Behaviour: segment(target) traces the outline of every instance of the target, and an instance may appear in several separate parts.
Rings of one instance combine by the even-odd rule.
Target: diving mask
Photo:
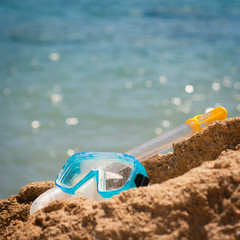
[[[87,198],[94,199],[109,198],[120,193],[121,191],[140,186],[147,186],[149,182],[146,171],[142,164],[132,156],[126,154],[118,153],[89,152],[88,152],[84,152],[75,154],[69,158],[58,175],[55,181],[56,184],[63,192],[74,195],[83,195],[82,192],[87,187],[87,196],[84,194]],[[95,186],[95,191],[90,191],[88,186],[92,185]],[[97,196],[89,196],[94,192]]]
[[[141,163],[132,156],[120,153],[96,152],[84,152],[82,153],[78,153],[71,156],[62,168],[55,181],[57,187],[50,189],[38,197],[33,203],[30,210],[30,214],[31,214],[44,207],[53,201],[58,199],[79,196],[83,196],[93,200],[100,201],[118,194],[125,190],[142,186],[146,186],[150,183],[145,169]]]

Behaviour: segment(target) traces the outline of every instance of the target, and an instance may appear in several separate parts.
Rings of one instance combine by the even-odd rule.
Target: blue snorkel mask
[[[62,168],[55,181],[56,186],[48,190],[35,199],[30,209],[30,214],[31,214],[46,206],[57,199],[70,198],[77,196],[81,196],[86,197],[90,200],[100,201],[118,194],[125,190],[142,186],[146,186],[150,183],[145,169],[141,163],[132,156],[130,155],[119,153],[91,152],[84,152],[72,155],[67,161]]]
[[[145,169],[141,163],[132,156],[126,154],[118,153],[88,152],[84,152],[75,154],[69,158],[58,175],[55,181],[56,185],[64,192],[76,196],[84,196],[90,199],[97,200],[101,200],[105,198],[109,198],[120,193],[122,191],[141,186],[146,186],[150,183]]]

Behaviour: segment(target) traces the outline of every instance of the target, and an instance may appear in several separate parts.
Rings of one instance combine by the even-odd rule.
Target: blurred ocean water
[[[227,108],[230,117],[240,116],[240,0],[215,0],[211,1],[177,0],[120,1],[106,0],[96,1],[90,0],[74,1],[60,0],[42,1],[32,0],[0,0],[0,7],[0,144],[0,199],[6,199],[9,195],[16,194],[21,187],[33,181],[54,180],[62,166],[72,153],[86,151],[107,151],[124,152],[185,122],[188,118],[204,113],[207,109],[222,105]]]

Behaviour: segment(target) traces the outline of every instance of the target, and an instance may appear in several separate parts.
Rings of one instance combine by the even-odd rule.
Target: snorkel
[[[183,124],[169,131],[164,134],[130,150],[125,153],[133,156],[141,162],[143,160],[159,153],[163,154],[167,152],[171,148],[173,144],[179,141],[184,138],[191,136],[191,135],[200,131],[211,123],[218,120],[220,121],[227,118],[227,110],[222,107],[218,107],[213,109],[206,113],[201,115],[198,115],[188,120]]]
[[[200,131],[211,123],[218,120],[224,120],[227,116],[226,108],[218,107],[202,115],[198,115],[188,120],[183,124],[176,128],[137,147],[128,151],[125,154],[119,153],[86,152],[75,154],[69,158],[61,170],[56,179],[56,187],[50,189],[35,199],[30,209],[30,215],[57,199],[68,198],[79,196],[83,196],[96,201],[100,201],[118,194],[123,191],[133,188],[148,185],[149,181],[146,171],[142,164],[140,162],[143,160],[159,153],[165,153],[171,148],[173,144],[184,138],[188,137],[195,133]]]

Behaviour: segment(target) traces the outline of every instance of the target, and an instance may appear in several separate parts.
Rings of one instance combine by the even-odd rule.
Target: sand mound
[[[25,221],[28,219],[29,215],[29,210],[33,200],[37,198],[41,194],[54,186],[54,182],[34,182],[26,186],[21,189],[18,195],[9,197],[8,200],[4,200],[0,201],[0,238],[3,233],[6,227],[7,227],[11,224],[9,223],[15,224],[15,220]]]
[[[175,145],[173,154],[159,155],[145,161],[144,164],[151,180],[152,186],[126,191],[117,196],[100,203],[81,198],[58,200],[29,217],[29,206],[36,197],[52,186],[53,182],[33,183],[23,188],[17,196],[13,196],[6,200],[0,202],[1,218],[1,233],[3,238],[10,239],[134,239],[240,239],[240,121],[240,117],[213,124],[203,131]]]

